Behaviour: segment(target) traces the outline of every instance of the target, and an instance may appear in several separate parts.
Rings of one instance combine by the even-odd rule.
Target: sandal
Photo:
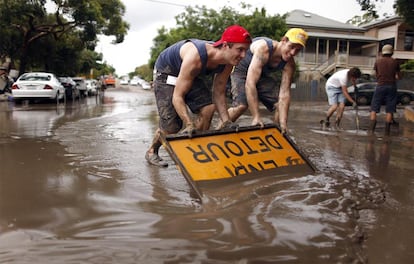
[[[168,167],[168,163],[164,162],[162,158],[157,154],[155,154],[155,153],[150,156],[151,155],[147,152],[145,156],[145,157],[149,164],[160,167]]]

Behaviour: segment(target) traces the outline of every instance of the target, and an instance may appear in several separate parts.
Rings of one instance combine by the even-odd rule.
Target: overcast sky
[[[125,0],[122,1],[126,7],[126,13],[124,19],[131,25],[123,43],[114,45],[110,43],[113,37],[102,37],[95,51],[103,53],[103,60],[114,67],[118,76],[125,75],[133,71],[136,67],[147,63],[150,57],[150,49],[153,43],[152,40],[157,34],[157,30],[163,26],[167,28],[173,28],[175,25],[175,16],[185,11],[185,6],[205,5],[209,8],[218,9],[225,5],[231,6],[237,9],[241,1],[236,0]],[[284,14],[295,9],[299,9],[342,22],[345,22],[356,15],[361,15],[360,7],[355,0],[292,0],[288,1],[276,0],[244,0],[243,2],[251,4],[254,7],[264,7],[269,15]],[[384,13],[394,14],[392,7],[394,0],[382,0],[378,4],[380,16]]]

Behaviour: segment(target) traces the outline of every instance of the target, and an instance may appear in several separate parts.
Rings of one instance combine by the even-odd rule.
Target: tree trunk
[[[28,45],[26,44],[24,44],[21,49],[20,62],[19,67],[19,71],[18,76],[19,76],[25,73],[26,69],[27,62],[28,56]]]

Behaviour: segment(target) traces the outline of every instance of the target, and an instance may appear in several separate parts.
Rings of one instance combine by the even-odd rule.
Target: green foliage
[[[396,11],[397,14],[403,18],[406,23],[413,27],[414,27],[414,1],[412,0],[395,0],[394,6],[393,6]],[[377,2],[380,0],[356,0],[357,2],[361,7],[361,11],[366,11],[366,15],[370,18],[375,18],[375,19],[379,17],[377,13],[376,8],[375,2]]]
[[[394,6],[395,9],[396,7],[397,14],[398,14],[404,18],[405,22],[414,28],[414,1],[412,0],[396,0]]]
[[[158,30],[158,35],[153,39],[154,44],[151,50],[151,57],[149,61],[150,68],[153,68],[156,60],[161,51],[178,41],[183,39],[194,38],[214,41],[220,39],[222,33],[227,26],[234,24],[238,24],[246,28],[252,36],[266,36],[271,38],[278,39],[284,34],[287,29],[284,16],[268,16],[266,12],[265,8],[249,10],[250,6],[242,3],[240,7],[247,12],[241,13],[230,7],[224,7],[217,11],[213,9],[209,9],[205,6],[187,7],[186,11],[176,16],[177,27],[168,31],[164,26]]]
[[[129,75],[131,79],[134,76],[139,76],[143,79],[147,81],[151,81],[153,77],[153,72],[152,68],[150,68],[148,64],[147,64],[137,67],[133,73]]]
[[[64,61],[64,58],[56,58],[57,54],[69,55],[80,54],[83,49],[92,49],[96,46],[97,35],[102,34],[115,37],[114,43],[121,43],[130,25],[121,19],[125,11],[125,7],[120,0],[51,0],[55,5],[53,13],[49,14],[45,7],[46,0],[0,0],[0,27],[1,41],[0,56],[9,56],[20,65],[20,73],[24,72],[27,65],[32,68],[50,68],[54,71],[60,71],[57,61]],[[73,42],[67,42],[70,48],[58,46],[68,41],[63,38],[70,35]],[[39,54],[48,54],[50,58],[42,59]],[[80,62],[76,62],[82,72],[83,68]],[[72,59],[78,59],[75,55]]]
[[[414,71],[414,60],[409,60],[405,62],[406,63],[401,64],[401,70],[404,71]]]
[[[379,0],[356,0],[359,5],[361,6],[361,10],[366,12],[366,15],[367,13],[369,17],[373,17],[375,19],[379,17],[376,10],[376,6],[374,2],[374,1],[376,2]]]
[[[369,13],[366,13],[361,16],[355,16],[347,21],[346,23],[356,25],[358,26],[364,24],[368,23],[376,19],[376,17],[372,16],[374,15],[368,12]]]

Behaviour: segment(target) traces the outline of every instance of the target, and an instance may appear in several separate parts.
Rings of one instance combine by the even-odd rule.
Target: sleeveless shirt
[[[224,64],[221,64],[217,67],[213,69],[206,69],[208,59],[207,50],[205,44],[208,43],[213,43],[208,41],[195,39],[186,39],[188,40],[183,40],[176,43],[162,51],[157,60],[155,64],[155,67],[158,72],[170,75],[177,77],[180,71],[182,60],[180,56],[180,50],[183,45],[188,42],[192,42],[197,49],[202,63],[202,67],[200,75],[207,75],[215,73],[219,73],[223,71],[225,66]]]
[[[253,54],[249,48],[246,54],[246,55],[235,68],[233,72],[241,73],[246,75],[253,56]],[[273,67],[268,63],[263,67],[262,72],[262,76],[269,74],[267,73],[275,72],[284,68],[287,62],[282,59],[280,63],[275,67]],[[257,37],[253,39],[253,42],[260,40],[265,40],[268,47],[269,53],[269,60],[273,53],[273,43],[272,39],[265,37]]]

